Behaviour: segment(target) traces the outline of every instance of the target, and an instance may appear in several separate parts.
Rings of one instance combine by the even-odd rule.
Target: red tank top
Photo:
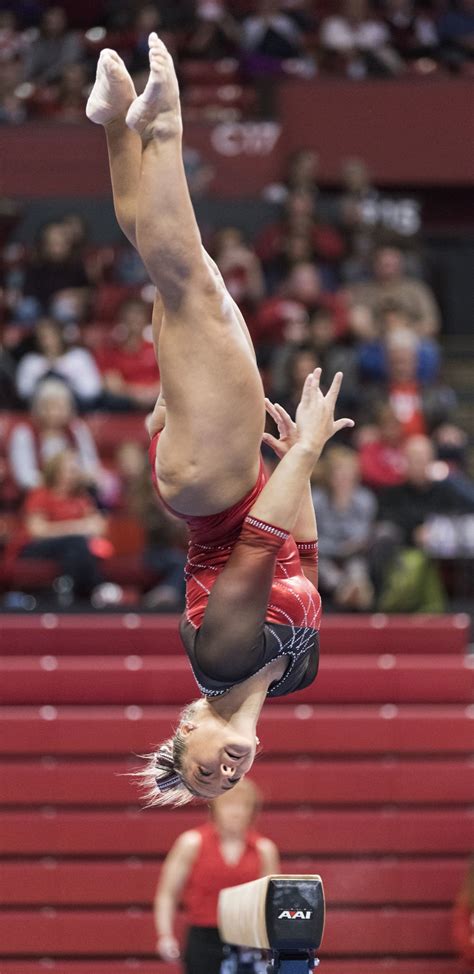
[[[213,823],[209,823],[195,830],[201,835],[201,845],[183,894],[183,902],[187,924],[191,926],[217,927],[217,904],[219,892],[224,888],[252,881],[260,877],[262,873],[261,861],[257,846],[260,836],[255,832],[249,831],[246,836],[246,843],[242,856],[237,863],[230,865],[225,861],[221,853],[219,836]]]

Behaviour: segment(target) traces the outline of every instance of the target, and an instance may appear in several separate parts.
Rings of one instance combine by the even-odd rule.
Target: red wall
[[[389,184],[466,185],[472,181],[474,137],[473,86],[468,80],[440,80],[361,82],[330,81],[292,82],[280,90],[281,126],[270,122],[229,123],[212,126],[193,124],[186,126],[186,142],[212,164],[215,172],[211,192],[225,196],[247,196],[259,193],[264,185],[282,174],[285,159],[292,150],[309,144],[320,150],[323,181],[336,181],[341,159],[349,154],[359,154],[366,158],[376,182]],[[110,188],[103,132],[90,124],[75,126],[32,123],[18,128],[3,128],[0,158],[0,187],[4,194],[14,196],[102,196],[110,194]]]

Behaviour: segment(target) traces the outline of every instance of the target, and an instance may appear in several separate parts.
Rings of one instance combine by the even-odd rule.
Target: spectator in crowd
[[[283,217],[280,221],[265,228],[257,240],[256,250],[264,265],[270,287],[278,285],[295,263],[308,260],[314,260],[319,262],[325,285],[332,288],[337,282],[337,265],[344,253],[344,242],[338,230],[323,222],[317,216],[315,194],[307,190],[297,189],[291,191],[285,199]]]
[[[154,572],[159,577],[159,583],[144,596],[144,605],[148,608],[163,611],[180,611],[184,606],[185,587],[184,582],[184,570],[186,561],[187,533],[184,523],[171,515],[157,501],[150,476],[148,453],[140,444],[130,441],[121,445],[116,456],[116,468],[122,493],[118,501],[120,508],[135,518],[145,531],[145,545],[143,553],[144,566]]]
[[[405,481],[405,458],[403,448],[403,436],[402,425],[389,401],[381,401],[375,409],[375,424],[360,431],[358,451],[361,475],[364,483],[376,492],[386,487],[399,485]]]
[[[383,245],[376,249],[373,260],[372,279],[367,283],[353,284],[349,290],[353,305],[363,305],[369,308],[375,318],[388,303],[394,304],[398,307],[404,309],[414,323],[414,326],[420,337],[433,337],[440,329],[440,314],[433,293],[426,283],[405,275],[403,263],[403,255],[399,247]]]
[[[466,968],[472,970],[474,965],[474,856],[471,856],[467,871],[461,887],[455,899],[452,916],[452,939],[456,951]]]
[[[54,100],[52,104],[52,115],[56,121],[78,124],[83,122],[88,92],[88,81],[86,67],[83,63],[73,63],[64,66],[54,92]]]
[[[60,222],[52,222],[45,225],[41,231],[36,256],[27,264],[22,289],[22,296],[14,310],[15,318],[21,321],[32,321],[37,316],[50,314],[64,323],[81,320],[85,312],[89,295],[89,284],[83,259],[77,256],[67,228]]]
[[[20,97],[18,93],[22,78],[22,64],[20,50],[14,45],[7,45],[6,50],[0,38],[0,124],[20,124],[26,120],[27,114],[25,103]]]
[[[327,381],[330,381],[337,371],[342,371],[344,375],[344,387],[341,391],[339,401],[342,410],[352,415],[357,411],[360,394],[359,369],[358,352],[350,332],[341,333],[334,308],[322,306],[311,315],[308,327],[308,341],[316,353]]]
[[[233,16],[225,0],[198,0],[196,5],[195,24],[194,29],[186,44],[186,56],[194,58],[200,58],[213,61],[225,58],[238,56],[241,32],[239,23]]]
[[[80,60],[83,55],[83,48],[79,33],[68,30],[66,11],[60,6],[49,6],[43,11],[40,23],[38,36],[33,41],[27,53],[25,61],[25,80],[40,85],[58,81],[65,67]]]
[[[266,71],[278,70],[278,66],[281,62],[305,57],[304,34],[294,18],[290,17],[280,0],[259,0],[256,12],[245,17],[242,26],[242,48],[249,58],[254,69]]]
[[[291,269],[276,295],[265,300],[261,303],[252,333],[257,347],[277,345],[281,343],[286,317],[286,306],[290,301],[304,308],[309,316],[322,309],[327,310],[332,314],[337,338],[345,333],[347,322],[347,308],[342,295],[329,293],[323,289],[321,277],[317,266],[308,261],[301,261]]]
[[[409,438],[404,446],[405,462],[405,477],[403,483],[386,489],[380,496],[380,520],[387,522],[396,528],[396,536],[403,544],[422,547],[426,533],[426,525],[431,516],[440,515],[470,514],[474,512],[474,498],[469,499],[456,482],[448,476],[441,480],[433,479],[435,454],[432,442],[427,436],[417,435]]]
[[[364,389],[363,406],[367,409],[378,400],[385,389],[395,414],[401,425],[404,438],[419,433],[425,433],[448,419],[455,405],[455,397],[453,391],[447,386],[441,383],[422,383],[419,378],[420,340],[416,333],[405,327],[399,327],[388,332],[383,343],[383,384]],[[360,362],[364,370],[364,350],[362,348]]]
[[[57,561],[60,574],[71,580],[74,595],[82,598],[90,596],[102,583],[99,557],[109,553],[109,546],[105,538],[106,522],[92,498],[83,479],[78,456],[71,450],[65,450],[55,454],[45,463],[43,471],[43,486],[32,489],[26,497],[23,509],[23,525],[16,543],[19,558],[50,559]]]
[[[366,163],[361,158],[349,157],[341,164],[341,180],[342,192],[337,203],[336,220],[345,238],[347,253],[343,266],[343,276],[349,283],[366,280],[370,276],[372,255],[376,244],[384,242],[389,239],[392,243],[399,240],[401,246],[414,248],[421,226],[420,206],[416,199],[409,197],[390,199],[372,185]]]
[[[454,71],[459,71],[467,64],[473,60],[474,52],[474,5],[472,0],[458,0],[456,5],[446,7],[439,20],[438,27],[442,48],[441,53],[442,61]]]
[[[37,389],[32,401],[31,418],[22,420],[15,425],[9,438],[9,461],[13,477],[18,487],[23,490],[29,490],[40,486],[42,482],[42,469],[48,460],[66,449],[73,449],[77,453],[85,482],[94,490],[99,490],[103,481],[103,473],[93,438],[86,424],[75,416],[72,394],[63,382],[54,378],[48,378]]]
[[[67,348],[60,324],[51,319],[44,318],[39,320],[34,331],[35,350],[28,353],[22,358],[17,369],[16,382],[18,394],[23,401],[31,400],[39,383],[48,377],[56,377],[63,381],[73,394],[80,409],[85,411],[94,407],[98,402],[102,388],[102,380],[96,364],[91,354],[86,349],[76,346]]]
[[[291,192],[296,191],[308,193],[316,200],[319,195],[318,177],[319,173],[319,154],[312,148],[303,148],[295,151],[290,156],[287,163],[287,169],[285,181],[281,183],[272,183],[265,187],[263,195],[267,201],[277,204],[283,204]]]
[[[246,777],[226,794],[220,796],[212,803],[211,819],[207,824],[183,833],[175,842],[163,865],[155,898],[154,914],[157,937],[157,951],[163,960],[174,962],[180,957],[180,947],[174,928],[179,901],[183,901],[188,930],[183,956],[183,968],[186,974],[219,974],[224,956],[224,948],[217,929],[217,903],[220,890],[225,887],[252,881],[263,876],[280,871],[279,854],[275,844],[254,830],[254,821],[261,805],[260,795],[252,782]],[[236,959],[235,974],[241,974],[243,963],[247,972],[265,971],[266,964],[259,963],[260,952],[247,952]]]
[[[372,607],[374,593],[369,574],[368,554],[373,532],[377,508],[375,497],[370,490],[360,484],[360,472],[357,454],[348,448],[341,446],[332,448],[327,454],[323,484],[313,487],[313,501],[318,513],[319,583],[321,590],[334,606],[347,610],[366,611]]]
[[[402,69],[402,63],[394,49],[390,45],[390,34],[387,26],[374,12],[368,0],[344,0],[341,12],[326,17],[321,24],[320,35],[320,42],[324,55],[323,64],[328,70],[346,74],[349,78],[358,79],[368,76],[383,77],[399,74]]]
[[[106,408],[126,411],[132,409],[147,410],[153,408],[159,393],[160,387],[159,375],[151,335],[149,306],[141,299],[131,298],[122,303],[117,326],[114,330],[113,341],[110,345],[106,344],[96,352],[97,363],[102,374],[105,392],[104,404]]]
[[[455,516],[474,513],[474,492],[470,494],[453,478],[435,479],[434,450],[429,438],[420,435],[409,438],[404,447],[405,461],[405,478],[402,484],[387,488],[379,494],[379,521],[376,541],[372,550],[372,575],[378,595],[377,606],[381,612],[441,612],[445,610],[446,598],[438,567],[429,554],[433,547],[433,518],[444,517],[443,536],[447,537],[447,523]]]
[[[429,8],[418,9],[414,0],[384,0],[383,11],[384,19],[389,31],[390,45],[404,61],[409,63],[416,58],[437,56],[439,45],[439,39],[434,19],[430,15]]]
[[[273,400],[277,399],[280,404],[289,414],[293,420],[300,399],[305,379],[319,364],[318,359],[312,347],[304,344],[294,347],[287,361],[287,366],[281,388],[272,388],[270,398]]]

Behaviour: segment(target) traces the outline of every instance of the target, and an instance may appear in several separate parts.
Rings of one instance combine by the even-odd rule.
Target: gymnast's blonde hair
[[[199,794],[191,789],[186,782],[182,774],[183,760],[186,749],[186,735],[182,732],[183,724],[192,723],[196,714],[196,707],[200,701],[194,701],[181,711],[178,725],[173,735],[169,738],[155,751],[144,756],[146,764],[142,770],[135,772],[134,776],[140,779],[140,784],[143,791],[147,806],[172,806],[177,807],[187,804],[194,798],[203,798]]]

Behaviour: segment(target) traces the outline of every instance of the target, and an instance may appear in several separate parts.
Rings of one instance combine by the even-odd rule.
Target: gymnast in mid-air
[[[294,423],[281,407],[266,402],[250,336],[240,311],[228,293],[218,269],[204,249],[190,199],[182,160],[182,125],[178,84],[172,58],[155,33],[149,37],[150,76],[144,92],[138,97],[122,59],[112,50],[102,51],[87,108],[88,118],[105,127],[115,208],[120,227],[141,256],[156,289],[152,329],[161,375],[161,393],[149,422],[152,475],[163,505],[188,523],[190,538],[186,576],[186,609],[180,625],[181,637],[202,696],[183,710],[176,732],[150,757],[144,776],[151,802],[181,805],[195,797],[210,800],[230,788],[251,768],[258,746],[257,723],[265,698],[282,696],[308,686],[317,674],[321,604],[317,588],[317,532],[309,479],[325,443],[339,430],[354,423],[333,417],[343,374],[337,373],[325,397],[321,391],[319,368],[307,377]],[[281,460],[268,480],[259,453],[264,438]],[[278,426],[279,438],[264,433],[266,407]]]

